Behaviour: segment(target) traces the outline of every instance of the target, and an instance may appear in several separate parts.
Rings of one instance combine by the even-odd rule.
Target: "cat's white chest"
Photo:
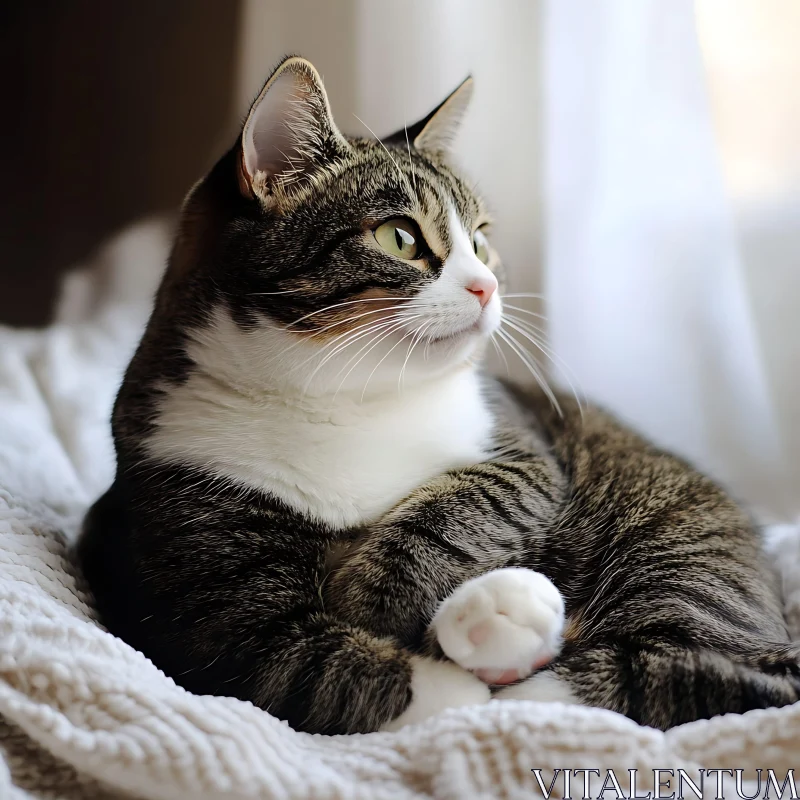
[[[340,402],[333,408],[323,400],[299,408],[273,397],[258,401],[237,395],[223,396],[219,387],[195,375],[183,385],[170,390],[161,406],[156,432],[149,439],[148,448],[155,457],[174,459],[208,469],[237,482],[272,493],[296,509],[340,529],[374,521],[421,484],[448,470],[483,461],[491,436],[492,421],[474,373],[465,371],[379,402]]]
[[[397,398],[385,412],[360,414],[357,407],[341,414],[344,418],[305,432],[308,446],[295,460],[287,457],[283,477],[287,487],[292,486],[295,493],[295,505],[306,504],[307,510],[331,523],[349,525],[379,517],[424,482],[450,469],[476,463],[484,459],[492,422],[471,377],[431,391]]]

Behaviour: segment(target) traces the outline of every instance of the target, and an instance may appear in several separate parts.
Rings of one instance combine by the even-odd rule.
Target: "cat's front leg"
[[[523,678],[551,661],[559,653],[564,622],[564,601],[559,591],[546,576],[533,570],[521,568],[505,568],[495,570],[467,581],[456,589],[440,606],[432,622],[432,628],[443,651],[452,661],[475,674],[487,683],[497,685],[508,684]]]
[[[426,653],[435,641],[429,626],[440,604],[468,581],[496,570],[521,557],[541,530],[548,530],[560,507],[559,487],[546,460],[534,456],[509,463],[487,462],[441,476],[425,485],[370,528],[325,581],[325,608],[336,616],[379,635],[396,637],[406,646]]]

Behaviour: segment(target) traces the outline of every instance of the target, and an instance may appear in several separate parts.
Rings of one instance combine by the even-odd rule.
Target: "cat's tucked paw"
[[[487,683],[498,685],[507,684],[525,677],[554,658],[560,648],[561,636],[564,625],[564,604],[560,593],[547,577],[535,571],[522,568],[506,568],[493,571],[466,582],[442,603],[432,623],[436,631],[439,643],[446,655],[463,668],[471,671]]]
[[[414,656],[411,661],[413,670],[411,682],[412,696],[410,704],[402,714],[382,726],[380,731],[395,731],[407,725],[423,721],[447,709],[486,703],[491,695],[488,687],[480,679],[453,663]]]

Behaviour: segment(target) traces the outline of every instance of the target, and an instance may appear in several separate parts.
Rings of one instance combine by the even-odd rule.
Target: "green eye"
[[[418,258],[421,250],[421,244],[416,226],[409,220],[398,218],[383,223],[374,231],[374,235],[379,245],[387,252],[401,259],[412,260]]]
[[[475,253],[479,260],[485,264],[487,264],[490,258],[488,241],[483,232],[479,229],[473,234],[473,248]]]

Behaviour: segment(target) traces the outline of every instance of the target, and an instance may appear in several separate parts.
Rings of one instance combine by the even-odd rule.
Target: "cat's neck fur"
[[[297,510],[339,529],[374,521],[421,484],[450,469],[475,464],[485,459],[492,433],[492,418],[481,389],[481,379],[475,368],[468,365],[414,386],[365,397],[347,393],[298,396],[279,386],[264,385],[260,391],[253,391],[251,382],[243,387],[215,366],[222,361],[209,351],[221,338],[207,337],[202,351],[191,348],[196,367],[184,383],[167,388],[159,405],[153,430],[147,441],[147,450],[155,459],[184,463],[213,472],[217,476],[273,494]]]

